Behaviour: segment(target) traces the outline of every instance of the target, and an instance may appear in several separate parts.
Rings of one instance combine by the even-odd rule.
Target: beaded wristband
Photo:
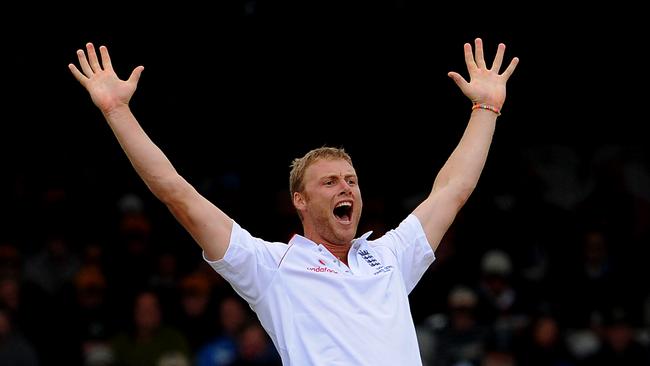
[[[483,109],[491,111],[497,114],[498,117],[499,115],[500,117],[501,113],[499,108],[489,104],[481,103],[474,103],[472,107],[472,110],[481,109]]]

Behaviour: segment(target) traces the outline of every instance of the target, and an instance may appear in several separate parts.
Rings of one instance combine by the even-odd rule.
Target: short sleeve
[[[411,213],[407,218],[403,220],[397,228],[389,231],[382,237],[369,242],[373,247],[384,255],[391,255],[395,257],[398,267],[402,274],[407,291],[410,293],[435,259],[434,253],[427,239],[423,228],[418,218]]]
[[[234,221],[229,245],[223,258],[216,261],[208,260],[203,252],[203,259],[233,287],[235,291],[251,305],[255,304],[262,296],[264,290],[272,280],[277,271],[280,260],[288,247],[285,243],[268,242],[252,236],[249,232],[242,228]]]

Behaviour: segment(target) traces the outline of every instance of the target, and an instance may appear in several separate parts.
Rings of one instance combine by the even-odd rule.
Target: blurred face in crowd
[[[0,309],[0,340],[4,339],[5,338],[10,334],[11,330],[10,320],[8,315],[5,311]]]
[[[549,348],[556,344],[559,336],[559,331],[558,326],[554,318],[548,317],[541,317],[535,324],[533,336],[534,336],[535,343],[544,348]]]
[[[255,324],[249,326],[245,329],[243,331],[240,338],[240,349],[241,357],[245,360],[254,361],[263,357],[268,347],[267,335],[261,327]]]
[[[139,295],[135,303],[134,316],[135,323],[138,330],[147,332],[155,330],[160,326],[161,320],[161,313],[157,297],[151,293],[144,293]]]
[[[622,352],[627,349],[634,339],[634,332],[630,325],[621,321],[620,323],[614,324],[608,327],[606,331],[606,340],[614,350],[618,352]]]
[[[246,319],[246,312],[243,306],[236,298],[229,297],[224,299],[221,305],[220,318],[224,331],[230,334],[235,334],[242,328],[245,323]]]

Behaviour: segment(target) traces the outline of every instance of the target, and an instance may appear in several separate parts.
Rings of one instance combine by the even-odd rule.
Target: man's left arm
[[[472,51],[472,47],[468,42],[464,46],[465,60],[470,77],[469,83],[455,71],[448,74],[473,103],[471,117],[460,141],[436,177],[430,195],[412,212],[420,221],[425,232],[429,243],[434,251],[456,216],[475,188],[486,161],[496,124],[496,120],[506,97],[506,83],[518,64],[518,58],[513,58],[509,65],[503,73],[499,74],[505,50],[505,44],[499,44],[491,69],[487,67],[483,55],[482,40],[478,37],[475,41],[475,52]]]

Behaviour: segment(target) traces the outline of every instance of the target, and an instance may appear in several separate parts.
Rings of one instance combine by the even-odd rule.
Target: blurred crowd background
[[[66,68],[86,41],[108,45],[117,73],[124,78],[140,63],[146,68],[131,105],[146,131],[198,190],[256,236],[286,243],[301,227],[288,196],[289,162],[312,148],[325,145],[343,147],[353,156],[365,204],[359,234],[372,229],[374,239],[398,224],[428,194],[435,175],[459,139],[469,115],[470,104],[445,74],[452,69],[465,74],[461,44],[482,36],[490,60],[498,41],[507,43],[506,59],[517,55],[522,61],[508,86],[508,97],[481,182],[436,251],[437,259],[410,296],[423,361],[426,366],[507,365],[649,365],[650,339],[650,248],[650,150],[638,126],[644,122],[643,95],[631,87],[643,79],[634,10],[621,13],[629,20],[614,28],[606,26],[620,15],[611,9],[590,14],[541,7],[535,19],[521,11],[482,13],[408,0],[338,4],[238,0],[217,4],[211,10],[190,6],[161,6],[155,9],[114,8],[48,17],[49,8],[31,17],[16,13],[22,27],[36,32],[36,38],[2,28],[7,52],[2,58],[6,94],[0,152],[0,365],[137,365],[141,366],[222,365],[280,365],[277,354],[247,304],[202,260],[200,249],[138,178],[97,110]]]

